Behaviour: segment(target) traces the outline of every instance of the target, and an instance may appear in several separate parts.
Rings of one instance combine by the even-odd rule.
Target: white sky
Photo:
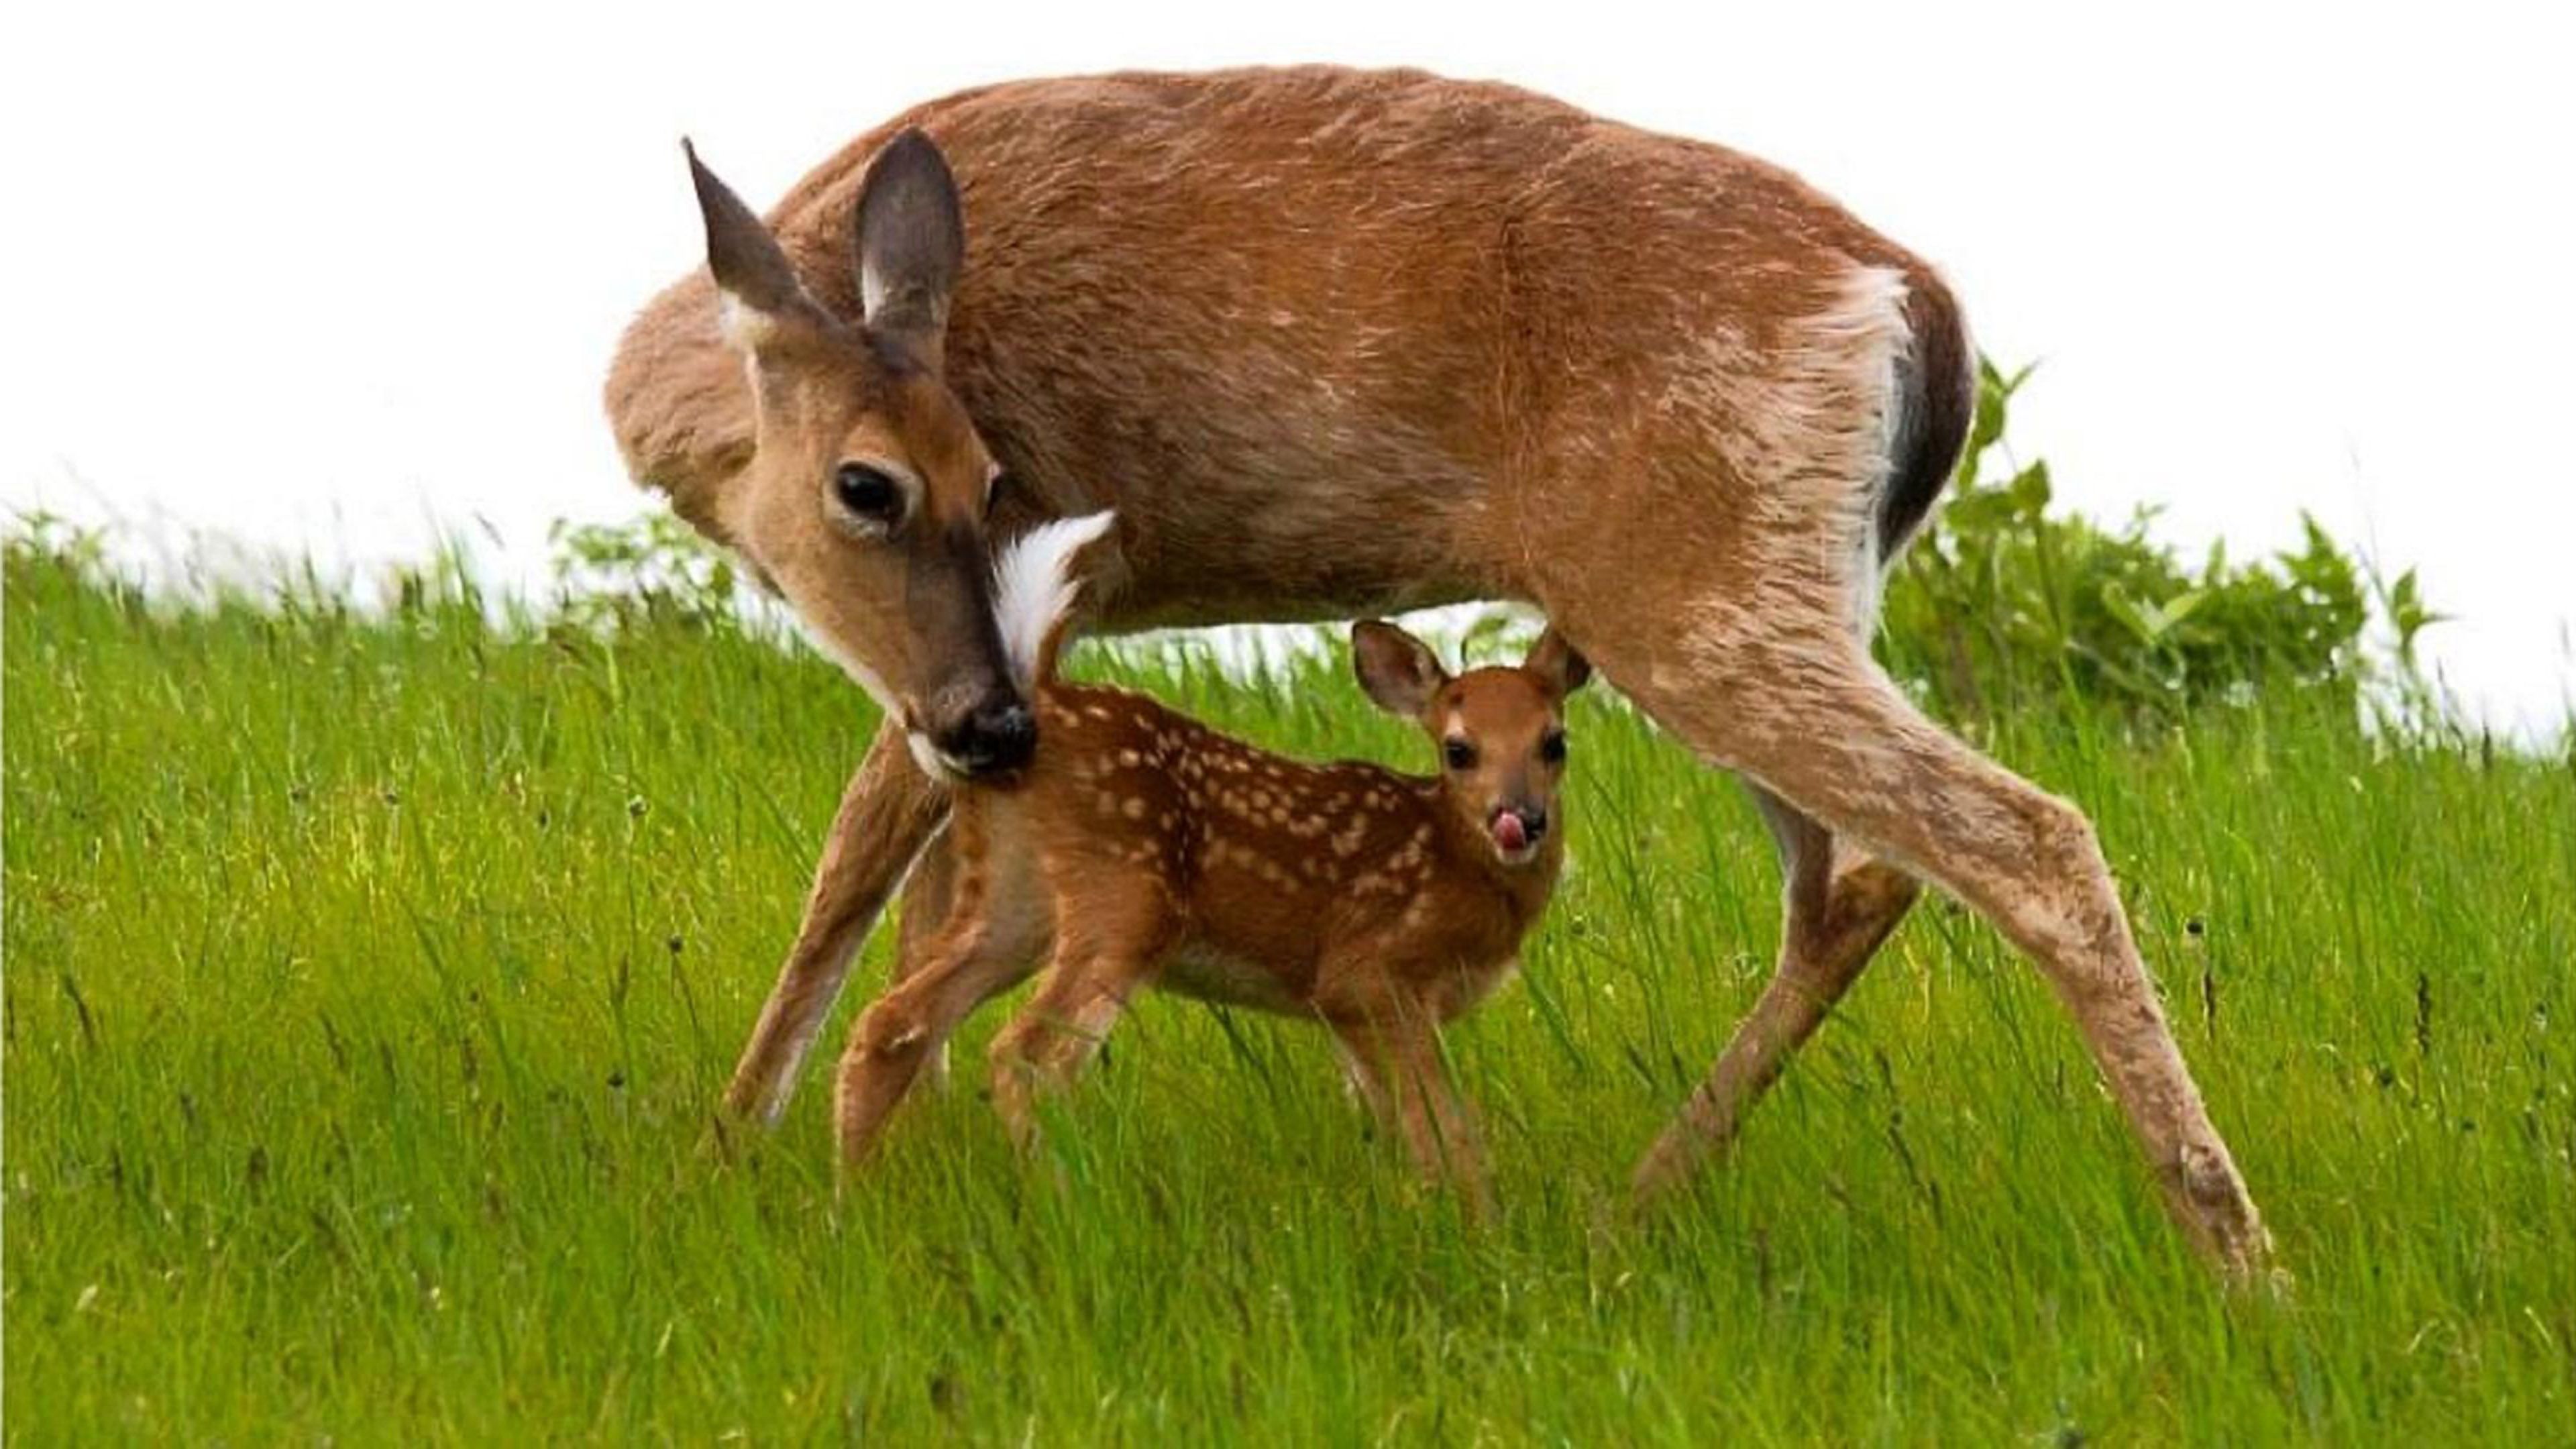
[[[1793,167],[1952,275],[1983,347],[2003,362],[2043,361],[2014,419],[2018,452],[2049,457],[2063,497],[2106,519],[2161,502],[2163,535],[2194,550],[2221,534],[2240,555],[2293,539],[2300,508],[2422,575],[2434,603],[2462,618],[2425,636],[2449,677],[2501,722],[2560,719],[2576,622],[2576,468],[2568,445],[2576,337],[2576,101],[2568,11],[2443,5],[2430,20],[2247,6],[1961,12],[1952,6],[1402,7],[1386,4],[1047,6],[840,4],[778,9],[707,0],[689,7],[17,5],[0,42],[9,201],[0,234],[0,503],[126,521],[173,548],[199,528],[333,561],[419,557],[434,523],[498,530],[505,566],[535,578],[547,520],[637,511],[599,416],[596,387],[617,329],[653,289],[697,260],[699,233],[675,142],[684,131],[759,206],[854,133],[910,102],[1006,76],[1301,60],[1411,64],[1520,82],[1640,124],[1725,142]]]

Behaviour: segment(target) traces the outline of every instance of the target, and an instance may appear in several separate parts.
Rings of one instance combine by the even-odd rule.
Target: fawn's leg
[[[1916,879],[1899,869],[1841,846],[1825,828],[1757,785],[1749,787],[1778,844],[1784,875],[1784,927],[1775,975],[1750,1013],[1742,1020],[1712,1071],[1640,1164],[1635,1184],[1640,1197],[1655,1195],[1683,1180],[1701,1161],[1725,1152],[1748,1112],[1859,975],[1920,893]]]
[[[1409,1001],[1365,1015],[1336,1018],[1329,1023],[1341,1043],[1365,1100],[1396,1129],[1420,1172],[1428,1179],[1457,1186],[1472,1217],[1490,1218],[1494,1206],[1480,1128],[1473,1111],[1457,1091],[1442,1056],[1436,1022],[1428,1009]]]
[[[1713,761],[1744,772],[1810,817],[1937,882],[1992,921],[2038,965],[2073,1016],[2143,1147],[2170,1211],[2196,1243],[2232,1273],[2251,1272],[2270,1243],[2228,1148],[2211,1124],[2146,973],[2094,831],[2080,811],[1998,767],[1920,716],[1841,627],[1801,628],[1797,621],[1732,609],[1702,618],[1688,648],[1619,672],[1594,655],[1643,707]]]
[[[945,929],[953,913],[958,865],[955,845],[945,829],[936,829],[921,848],[901,887],[897,927],[897,948],[888,984],[897,986],[930,960],[933,946]],[[946,1090],[950,1077],[950,1044],[942,1039],[924,1066],[933,1086]]]
[[[928,1061],[972,1010],[1027,976],[1049,933],[1045,898],[1004,861],[989,859],[961,872],[948,926],[925,953],[925,960],[857,1017],[841,1061],[836,1092],[836,1129],[845,1170],[859,1162],[876,1142],[885,1121]]]
[[[1061,923],[1052,957],[1036,991],[990,1047],[992,1099],[1014,1141],[1026,1150],[1036,1140],[1036,1094],[1068,1089],[1092,1059],[1123,1012],[1128,996],[1145,981],[1171,937],[1172,922],[1160,883],[1091,880],[1057,896],[1055,909]]]
[[[837,997],[854,954],[890,892],[947,810],[946,793],[913,764],[899,727],[882,724],[865,760],[849,783],[820,857],[798,936],[745,1047],[724,1099],[733,1115],[773,1123],[785,1108],[807,1051]]]

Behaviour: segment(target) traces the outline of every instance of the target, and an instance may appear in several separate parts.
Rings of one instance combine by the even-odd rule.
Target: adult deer
[[[1781,847],[1787,918],[1775,979],[1636,1174],[1641,1194],[1668,1187],[1718,1150],[1931,879],[1987,917],[2036,962],[2076,1019],[2187,1234],[2230,1272],[2253,1268],[2269,1239],[2172,1039],[2088,820],[1924,720],[1867,653],[1879,579],[1946,482],[1973,406],[1970,353],[1952,297],[1932,270],[1787,173],[1714,146],[1642,132],[1519,90],[1407,73],[1310,68],[1014,82],[933,101],[858,139],[795,187],[764,225],[706,171],[696,171],[711,264],[655,298],[625,335],[607,383],[608,411],[632,471],[767,580],[887,712],[831,828],[798,938],[727,1094],[734,1112],[774,1118],[864,933],[906,869],[905,935],[936,926],[950,886],[939,776],[1014,767],[1035,733],[989,622],[988,542],[1042,520],[1116,508],[1120,560],[1086,602],[1096,629],[1346,615],[1483,597],[1534,601],[1626,696],[1707,760],[1747,779]]]

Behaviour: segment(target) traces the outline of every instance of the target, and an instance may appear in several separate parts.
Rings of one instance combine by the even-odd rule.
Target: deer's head
[[[1561,839],[1558,797],[1568,751],[1562,710],[1566,697],[1590,678],[1590,665],[1551,627],[1520,665],[1479,668],[1451,677],[1428,646],[1393,625],[1370,620],[1353,627],[1354,665],[1363,688],[1380,707],[1421,724],[1440,754],[1442,794],[1458,825],[1486,840],[1501,863],[1516,867],[1537,860]]]
[[[963,220],[956,184],[940,151],[918,130],[904,130],[877,154],[860,186],[852,238],[863,315],[844,321],[812,298],[770,230],[689,150],[726,337],[743,354],[756,402],[756,450],[720,508],[723,533],[780,592],[819,642],[905,729],[916,757],[932,773],[963,777],[1022,766],[1035,748],[1035,717],[1011,677],[993,621],[986,518],[999,470],[941,372],[949,300],[963,260]]]

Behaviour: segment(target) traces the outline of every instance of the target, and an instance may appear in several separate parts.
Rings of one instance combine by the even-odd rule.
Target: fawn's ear
[[[1362,688],[1376,704],[1391,713],[1411,720],[1422,717],[1436,692],[1450,679],[1429,647],[1401,629],[1381,621],[1365,621],[1353,625],[1352,638],[1355,671]]]
[[[962,264],[964,245],[962,205],[954,177],[940,149],[918,128],[906,128],[879,150],[862,181],[853,216],[863,322],[870,332],[894,341],[934,372],[939,368],[950,297]]]
[[[706,232],[707,262],[722,299],[722,323],[727,339],[747,351],[755,350],[788,319],[816,315],[821,310],[808,296],[783,250],[762,220],[698,158],[691,143],[683,141]]]
[[[1543,634],[1524,661],[1522,668],[1542,681],[1556,698],[1561,699],[1582,687],[1591,678],[1592,670],[1588,662],[1552,625]]]

